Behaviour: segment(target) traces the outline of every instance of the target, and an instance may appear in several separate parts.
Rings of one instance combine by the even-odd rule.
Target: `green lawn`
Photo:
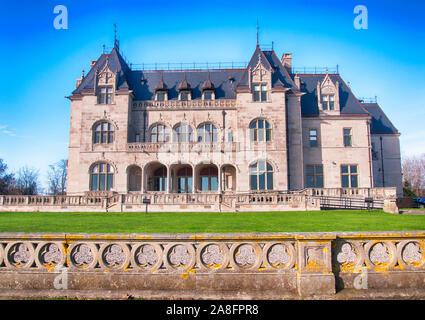
[[[425,230],[425,215],[396,215],[375,211],[370,212],[364,211],[321,211],[319,212],[267,212],[261,213],[255,212],[233,213],[192,213],[188,212],[172,213],[50,213],[43,212],[33,213],[14,213],[0,212],[0,232],[39,232],[62,233],[219,233],[242,232],[321,232],[344,231],[413,231]]]

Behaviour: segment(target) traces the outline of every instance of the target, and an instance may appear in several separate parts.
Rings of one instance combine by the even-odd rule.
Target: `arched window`
[[[204,123],[206,124],[202,124],[198,127],[197,134],[197,141],[200,142],[210,143],[211,142],[217,142],[217,129],[214,125],[209,123]]]
[[[250,129],[251,141],[257,142],[261,142],[265,141],[267,142],[272,140],[272,130],[270,125],[268,121],[263,119],[259,119],[252,121],[250,125]]]
[[[92,166],[90,173],[90,191],[109,191],[113,188],[114,182],[114,168],[107,163],[101,162],[96,164]]]
[[[166,191],[167,187],[167,169],[165,166],[161,166],[152,173],[152,177],[148,179],[148,183],[149,191]]]
[[[192,142],[193,140],[193,130],[191,126],[185,123],[182,123],[175,127],[174,132],[174,142]]]
[[[268,162],[264,161],[259,161],[249,166],[250,178],[250,186],[251,190],[273,190],[273,168]]]
[[[114,126],[110,123],[106,121],[103,121],[96,124],[94,129],[93,142],[96,143],[100,143],[105,144],[112,143],[114,140]]]
[[[151,127],[151,142],[169,142],[170,138],[170,132],[169,128],[162,124],[155,124],[155,125]]]
[[[218,171],[217,167],[213,166],[207,166],[203,168],[202,168],[199,173],[199,179],[200,183],[199,188],[202,191],[217,191],[218,189]]]

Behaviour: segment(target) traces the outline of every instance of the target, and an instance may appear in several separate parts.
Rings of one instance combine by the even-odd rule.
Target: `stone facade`
[[[371,121],[379,122],[379,115],[366,109],[365,105],[354,96],[339,74],[293,74],[291,67],[291,54],[284,54],[281,61],[273,51],[262,51],[258,45],[246,69],[184,70],[157,70],[143,71],[131,69],[121,56],[117,44],[111,52],[92,62],[91,70],[77,82],[77,87],[70,97],[71,103],[67,194],[73,196],[107,191],[120,194],[161,194],[188,193],[239,194],[261,192],[285,192],[310,188],[357,188],[396,187],[401,194],[401,172],[398,133],[395,128],[383,133],[375,132]],[[382,144],[385,172],[373,155],[372,144],[377,146],[381,135],[386,142]]]
[[[27,298],[53,297],[104,298],[125,298],[130,296],[145,299],[303,299],[307,298],[324,299],[377,299],[388,298],[423,299],[425,295],[425,261],[424,246],[425,236],[423,232],[379,232],[375,233],[269,233],[247,234],[33,234],[0,233],[0,289],[2,297]]]

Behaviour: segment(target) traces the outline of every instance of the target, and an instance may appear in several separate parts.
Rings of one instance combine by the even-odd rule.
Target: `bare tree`
[[[39,175],[39,171],[34,168],[29,167],[25,166],[18,170],[17,174],[16,185],[16,189],[17,193],[25,195],[37,195],[40,190]]]
[[[420,156],[414,157],[407,157],[403,159],[402,165],[404,185],[410,185],[412,191],[418,196],[425,196],[425,153]]]
[[[16,183],[14,176],[12,173],[7,173],[7,166],[3,159],[0,159],[0,195],[5,195],[14,193],[13,192],[13,188]]]
[[[53,195],[62,195],[66,194],[67,172],[67,160],[63,159],[49,166],[48,175],[48,183],[49,193]]]

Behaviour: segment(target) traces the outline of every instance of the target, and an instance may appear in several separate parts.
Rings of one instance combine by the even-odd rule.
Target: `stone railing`
[[[235,142],[205,143],[192,142],[188,143],[179,143],[169,142],[163,143],[141,142],[134,142],[132,143],[127,143],[126,147],[127,151],[140,152],[156,153],[161,152],[171,152],[175,153],[188,152],[235,152],[239,151],[239,143]]]
[[[143,298],[245,298],[274,299],[316,296],[330,298],[341,289],[358,289],[357,295],[367,295],[376,290],[384,290],[390,295],[402,289],[425,297],[425,232],[380,233],[309,233],[243,234],[16,234],[0,233],[0,289],[3,295],[19,295],[19,289],[26,290],[31,289],[36,296],[78,295],[82,292],[97,292],[101,295],[114,292],[118,295],[129,294]]]
[[[364,201],[366,194],[374,194],[374,200],[372,208],[378,208],[390,213],[398,213],[395,195],[395,188],[388,188],[380,190],[368,189],[357,190],[356,196],[344,197],[344,189],[310,189],[294,192],[280,192],[276,191],[264,192],[230,193],[206,193],[202,192],[189,194],[167,193],[156,192],[119,194],[111,192],[88,192],[83,196],[34,196],[0,195],[0,211],[116,211],[120,212],[127,211],[142,211],[146,210],[144,200],[149,200],[149,211],[172,211],[176,210],[203,211],[270,211],[319,210],[323,208],[356,209],[364,209],[369,208]],[[344,200],[342,206],[339,200]]]
[[[83,196],[47,196],[35,195],[31,196],[25,195],[4,195],[0,197],[0,205],[5,206],[102,206],[105,199],[105,196],[91,196],[87,195]]]
[[[360,198],[371,197],[377,200],[392,199],[396,199],[396,187],[393,188],[388,188],[308,188],[304,190],[306,194],[311,196],[338,197],[347,197]]]
[[[236,109],[236,100],[224,99],[220,99],[218,100],[194,100],[182,101],[178,100],[156,101],[137,101],[133,102],[133,109],[153,110],[170,109]]]

